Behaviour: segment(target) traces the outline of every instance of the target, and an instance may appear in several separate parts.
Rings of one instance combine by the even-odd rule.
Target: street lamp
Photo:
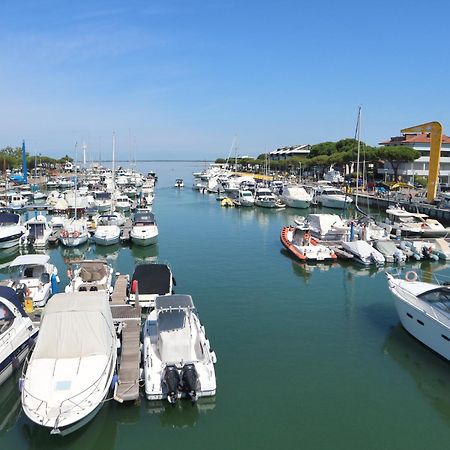
[[[385,168],[384,171],[385,176],[384,179],[385,184],[387,180],[387,175],[388,169]]]

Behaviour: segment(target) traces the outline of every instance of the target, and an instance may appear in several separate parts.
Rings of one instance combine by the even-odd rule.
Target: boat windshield
[[[423,222],[423,221],[416,217],[412,216],[408,216],[404,217],[398,217],[399,222],[412,224],[416,223],[420,223]]]
[[[0,302],[0,336],[6,331],[10,328],[14,320],[14,315],[6,305]]]
[[[426,302],[448,313],[450,312],[450,287],[443,286],[429,291],[416,296],[421,300]]]

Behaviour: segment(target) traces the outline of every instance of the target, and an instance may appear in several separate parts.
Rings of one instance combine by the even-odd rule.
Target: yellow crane
[[[431,142],[430,145],[430,150],[429,171],[427,193],[427,200],[432,201],[434,200],[437,194],[437,188],[439,180],[439,171],[441,147],[443,130],[442,125],[436,121],[426,123],[407,128],[401,130],[402,133],[412,133],[416,132],[425,133],[430,133]]]

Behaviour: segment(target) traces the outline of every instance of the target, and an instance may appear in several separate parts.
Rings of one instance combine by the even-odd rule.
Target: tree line
[[[0,149],[0,169],[2,170],[20,168],[22,165],[22,147],[12,147],[8,146]],[[52,158],[44,155],[34,156],[30,156],[28,152],[26,152],[27,164],[28,169],[34,169],[36,161],[37,167],[51,168],[74,160],[67,155],[61,158]]]
[[[351,172],[356,171],[355,167],[357,162],[358,144],[357,139],[343,139],[336,142],[328,141],[312,145],[309,155],[304,157],[295,156],[284,160],[270,160],[270,168],[279,171],[290,171],[301,168],[310,171],[315,170],[318,174],[322,173],[331,166],[342,168],[346,165],[355,168]],[[364,162],[374,165],[374,174],[380,166],[384,166],[387,162],[392,169],[395,181],[398,181],[398,174],[401,164],[412,162],[421,156],[419,152],[410,147],[401,146],[372,147],[360,141],[360,162]],[[240,158],[238,164],[242,166],[263,167],[268,156],[264,153],[259,155],[256,159],[250,158]],[[219,158],[215,163],[225,163],[227,160]]]

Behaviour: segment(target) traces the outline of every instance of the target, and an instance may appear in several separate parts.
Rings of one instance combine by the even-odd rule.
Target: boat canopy
[[[57,294],[50,298],[43,313],[40,327],[39,336],[33,355],[33,359],[60,359],[79,358],[97,355],[110,355],[115,342],[115,331],[109,304],[108,294],[103,292],[77,292],[73,293],[63,293]]]
[[[12,267],[27,265],[45,265],[50,259],[51,258],[47,255],[41,255],[36,254],[32,255],[22,255],[17,257],[11,262],[9,266]]]
[[[146,212],[144,213],[136,213],[134,216],[134,220],[133,218],[134,223],[139,223],[137,222],[144,223],[154,223],[155,221],[154,214],[150,212]]]
[[[132,281],[137,280],[139,295],[153,294],[162,295],[170,293],[171,287],[171,282],[172,274],[169,267],[164,264],[143,264],[136,266],[133,274]]]
[[[22,303],[19,299],[15,290],[9,287],[5,286],[0,286],[0,304],[2,298],[7,300],[13,304],[18,310],[23,317],[27,317],[27,315],[24,310]]]
[[[83,282],[90,282],[99,281],[104,278],[107,274],[107,267],[105,263],[101,261],[84,261],[80,264],[80,268],[79,275]]]
[[[0,215],[0,225],[18,224],[21,217],[17,214],[5,212],[1,212]]]

